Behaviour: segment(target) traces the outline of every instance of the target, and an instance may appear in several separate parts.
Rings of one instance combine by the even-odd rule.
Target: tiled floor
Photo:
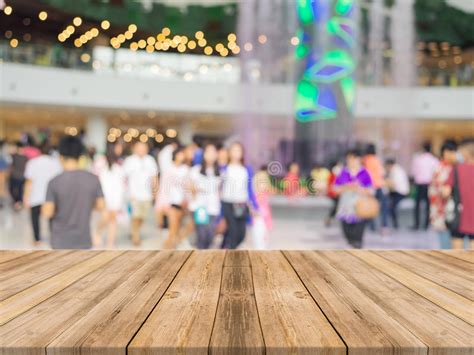
[[[274,219],[274,227],[270,234],[268,249],[341,249],[349,247],[341,233],[338,223],[334,221],[333,226],[326,228],[324,222],[328,207],[325,203],[318,204],[296,203],[283,203],[279,202],[273,207]],[[435,249],[439,247],[438,241],[435,233],[431,231],[412,231],[408,228],[411,222],[411,213],[409,209],[404,209],[401,214],[402,228],[398,231],[394,231],[388,236],[383,236],[375,232],[367,231],[364,242],[365,248],[386,249]],[[8,208],[2,208],[0,212],[0,249],[32,249],[32,236],[28,211],[13,212]],[[142,232],[143,240],[141,249],[160,249],[166,234],[166,230],[160,231],[156,226],[151,215]],[[127,249],[132,248],[127,225],[122,225],[118,236],[117,247],[121,249]],[[253,249],[252,232],[250,228],[247,237],[241,248],[248,249]],[[178,247],[184,249],[192,247],[190,241],[185,241]],[[48,248],[47,242],[40,248]],[[217,239],[215,245],[219,245]]]

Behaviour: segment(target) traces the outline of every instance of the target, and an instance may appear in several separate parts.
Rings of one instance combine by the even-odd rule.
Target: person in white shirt
[[[167,186],[166,177],[167,173],[173,165],[173,152],[179,145],[178,141],[173,138],[170,142],[161,149],[157,156],[159,171],[159,187],[157,197],[155,203],[155,211],[157,223],[160,228],[165,228],[165,217],[170,207],[168,199],[168,191],[164,190],[164,186]]]
[[[168,212],[168,224],[169,222],[168,236],[164,244],[164,249],[172,249],[176,248],[177,244],[181,239],[181,233],[182,221],[187,204],[187,190],[189,183],[189,166],[185,164],[185,154],[183,148],[176,148],[173,153],[173,164],[165,174],[164,181],[166,182],[166,186],[162,186],[167,192],[170,205]]]
[[[49,156],[49,145],[45,143],[40,147],[41,155],[27,162],[25,170],[25,175],[26,181],[24,195],[23,197],[25,206],[30,208],[31,214],[31,221],[33,229],[34,239],[34,244],[37,245],[41,242],[41,236],[40,219],[41,207],[45,202],[48,183],[56,176],[62,172],[62,167],[59,159]]]
[[[386,184],[390,191],[390,213],[394,229],[398,229],[399,225],[398,220],[398,207],[400,202],[409,195],[410,189],[410,184],[408,176],[404,169],[393,159],[386,159],[386,168],[388,175],[387,174]]]
[[[244,165],[244,153],[243,146],[239,143],[233,143],[229,149],[229,163],[223,170],[223,183],[221,197],[223,212],[227,227],[227,231],[224,237],[223,248],[228,249],[236,249],[244,240],[246,233],[246,224],[250,211],[251,207],[253,211],[258,211],[258,206],[252,185],[253,173],[250,167]]]
[[[220,195],[219,193],[221,180],[220,177],[220,170],[217,163],[218,153],[214,144],[209,144],[204,147],[202,164],[194,166],[191,170],[192,198],[189,208],[193,215],[195,228],[197,233],[197,245],[198,249],[209,249],[214,238],[216,226],[221,210]]]
[[[434,174],[439,165],[439,161],[431,152],[431,145],[428,141],[423,144],[423,151],[415,156],[412,163],[412,174],[415,184],[415,195],[414,224],[413,229],[417,230],[420,226],[420,211],[421,203],[425,204],[424,228],[427,229],[429,225],[430,213],[430,206],[428,194],[428,190]]]
[[[125,159],[124,168],[132,210],[132,226],[131,231],[133,244],[137,246],[141,244],[140,232],[143,222],[147,216],[151,207],[156,191],[158,180],[158,168],[155,159],[148,154],[149,150],[148,144],[137,141],[133,147],[133,154]]]
[[[105,202],[105,209],[103,212],[102,217],[98,224],[94,241],[96,247],[102,247],[102,231],[107,227],[107,248],[114,248],[117,231],[117,216],[124,207],[125,197],[125,172],[121,163],[121,159],[123,148],[120,142],[108,144],[105,157],[96,158],[95,171],[99,178],[104,196]]]

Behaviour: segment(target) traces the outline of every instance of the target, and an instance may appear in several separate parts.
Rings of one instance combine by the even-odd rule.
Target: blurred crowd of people
[[[95,247],[115,247],[119,218],[130,219],[130,238],[135,246],[141,245],[141,231],[144,222],[154,209],[160,231],[167,231],[162,247],[170,249],[175,248],[184,240],[194,234],[193,243],[198,249],[206,249],[215,243],[215,235],[221,235],[221,248],[235,249],[243,242],[249,222],[254,226],[254,247],[261,249],[266,248],[271,222],[271,213],[269,205],[270,181],[260,173],[254,175],[252,168],[245,164],[243,146],[237,142],[225,147],[218,147],[210,142],[201,147],[196,144],[181,146],[177,140],[171,139],[161,150],[150,152],[148,144],[138,141],[134,142],[129,153],[125,154],[122,142],[108,143],[105,154],[88,154],[80,137],[64,136],[54,150],[46,141],[37,147],[29,142],[25,144],[19,143],[2,148],[2,179],[5,183],[2,193],[2,201],[6,200],[5,186],[8,185],[14,210],[30,208],[35,244],[41,244],[40,216],[50,219],[50,244],[53,249],[85,249]],[[102,216],[96,226],[90,230],[90,221],[93,210],[99,210]]]
[[[364,149],[352,149],[340,160],[328,166],[316,164],[307,178],[301,176],[299,164],[294,162],[288,165],[287,174],[281,179],[274,175],[271,166],[263,166],[254,174],[252,167],[246,163],[244,147],[237,142],[224,146],[211,143],[200,145],[193,143],[182,147],[177,139],[169,139],[161,149],[151,151],[147,143],[136,141],[126,153],[122,142],[108,143],[104,154],[87,151],[80,137],[64,136],[56,147],[52,147],[47,140],[37,146],[32,139],[7,145],[1,142],[0,153],[0,204],[5,205],[8,187],[14,211],[29,208],[35,245],[41,243],[41,216],[49,220],[51,248],[60,249],[115,248],[120,219],[129,221],[131,242],[136,246],[141,245],[143,224],[154,211],[163,248],[174,249],[187,239],[198,249],[218,248],[237,249],[244,240],[250,225],[254,249],[268,249],[269,235],[272,228],[271,195],[281,193],[291,199],[307,195],[327,196],[333,203],[325,222],[329,227],[336,217],[340,222],[343,234],[353,248],[363,248],[363,237],[366,226],[386,237],[391,230],[399,228],[398,212],[401,201],[410,197],[414,198],[413,229],[433,227],[439,235],[441,248],[463,248],[464,238],[473,246],[474,230],[474,138],[466,139],[458,143],[449,139],[442,146],[439,156],[435,156],[429,143],[423,144],[421,151],[414,156],[410,173],[392,158],[381,161],[374,144],[367,144]],[[91,228],[91,215],[94,210],[100,211],[99,221]]]
[[[338,161],[328,168],[318,163],[311,171],[309,178],[301,178],[298,163],[291,163],[283,183],[285,195],[294,196],[314,193],[328,195],[333,201],[333,206],[326,220],[326,225],[330,225],[335,216],[341,221],[344,234],[350,244],[356,248],[361,248],[364,231],[367,224],[374,232],[377,228],[382,236],[390,235],[390,228],[399,229],[399,205],[406,198],[414,198],[413,221],[412,230],[432,228],[438,232],[441,249],[464,248],[464,240],[469,240],[470,248],[474,247],[474,188],[471,182],[474,181],[474,138],[467,138],[458,143],[453,140],[447,140],[442,144],[439,156],[433,155],[431,143],[426,142],[422,145],[421,150],[414,155],[409,173],[393,158],[388,158],[383,163],[377,154],[375,144],[369,144],[363,149],[350,150],[343,161]]]

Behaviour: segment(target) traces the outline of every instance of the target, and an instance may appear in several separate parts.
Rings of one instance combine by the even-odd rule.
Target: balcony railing
[[[242,73],[241,63],[237,57],[222,57],[168,53],[147,53],[143,51],[134,52],[126,49],[115,50],[109,47],[95,47],[89,50],[69,48],[56,44],[49,45],[31,44],[24,43],[13,49],[8,42],[2,41],[0,45],[0,62],[6,62],[89,71],[99,74],[105,73],[128,77],[132,77],[156,79],[171,81],[178,81],[237,84],[241,81]],[[418,66],[416,71],[417,75],[414,85],[421,86],[474,86],[474,68],[471,63],[465,63],[452,68],[445,68],[422,66]],[[391,60],[385,60],[382,80],[376,83],[373,78],[364,58],[362,57],[357,75],[358,84],[366,86],[377,85],[392,86]],[[258,73],[263,64],[256,58],[251,63],[251,75],[245,75],[252,81],[257,83],[265,80]],[[291,76],[281,76],[279,80],[288,83],[292,81]],[[289,58],[285,65],[293,66],[295,59]]]

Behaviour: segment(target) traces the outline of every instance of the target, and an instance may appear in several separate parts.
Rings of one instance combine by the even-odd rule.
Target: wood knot
[[[309,294],[307,292],[303,291],[298,291],[294,293],[295,297],[302,299],[305,299],[309,297]]]
[[[173,299],[179,297],[180,293],[175,291],[169,291],[168,293],[167,291],[166,298]]]

